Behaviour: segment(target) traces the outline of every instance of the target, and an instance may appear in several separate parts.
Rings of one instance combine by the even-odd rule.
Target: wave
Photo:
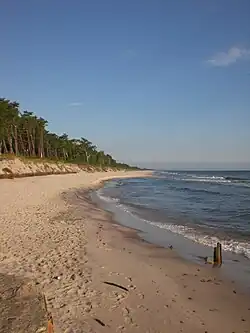
[[[111,198],[113,197],[103,195],[102,191],[101,190],[97,190],[99,191],[96,191],[96,193],[99,198],[100,199],[106,202],[111,203],[118,203],[121,201],[117,198]]]
[[[193,182],[194,181],[199,182],[222,183],[231,183],[231,181],[229,180],[224,179],[223,177],[219,178],[207,177],[196,177],[198,178],[192,177],[194,178],[184,178],[180,180],[185,181],[189,181]]]
[[[156,176],[161,179],[166,179],[167,181],[170,179],[175,181],[192,182],[210,183],[222,185],[232,185],[246,187],[250,187],[250,179],[237,177],[227,176],[209,176],[203,175],[189,174],[173,172],[160,172],[162,173]]]
[[[193,174],[185,176],[180,180],[187,181],[196,181],[205,182],[222,183],[231,183],[231,180],[224,178],[226,177],[220,176],[214,176],[196,175],[191,175]]]
[[[105,186],[105,188],[109,188],[110,189],[122,186],[123,184],[123,182],[119,179],[112,179],[114,180],[110,180],[106,181]]]
[[[195,178],[217,180],[221,180],[240,181],[249,181],[250,183],[250,174],[249,172],[240,174],[235,176],[233,175],[215,175],[217,174],[212,175],[210,174],[209,176],[209,172],[200,172],[202,173],[197,172],[175,171],[159,171],[155,173],[158,174],[162,174],[172,176],[188,177]]]
[[[175,172],[165,171],[161,171],[158,173],[163,174],[174,175],[178,175],[181,173]]]
[[[168,175],[175,176],[188,177],[204,179],[212,179],[225,180],[226,178],[222,176],[214,176],[216,175],[210,176],[205,174],[201,174],[199,175],[194,173],[184,172],[176,172],[162,171],[158,173]]]
[[[235,177],[229,176],[224,178],[227,180],[233,181],[235,182],[246,183],[250,183],[250,179],[243,178],[239,177]]]
[[[214,236],[208,235],[204,233],[204,234],[190,227],[182,225],[172,224],[165,224],[144,219],[132,213],[128,206],[122,204],[118,198],[112,198],[108,196],[104,196],[100,190],[96,192],[99,198],[105,202],[115,204],[116,207],[122,210],[127,213],[133,217],[151,225],[158,228],[167,230],[180,235],[195,242],[206,246],[213,247],[219,242],[221,243],[224,251],[228,251],[233,252],[237,254],[243,255],[250,259],[250,243],[246,242],[241,242],[234,239],[225,239]]]
[[[180,179],[178,180],[189,182],[195,182],[210,183],[222,185],[238,186],[243,187],[250,187],[250,181],[245,180],[245,181],[240,180],[236,181],[236,180],[223,179],[222,178],[220,179],[214,178],[210,177],[212,178],[186,178]]]
[[[180,192],[185,192],[191,194],[199,194],[216,195],[224,195],[219,191],[212,190],[211,188],[204,189],[206,188],[200,188],[184,187],[169,185],[168,188],[170,190]],[[162,194],[162,191],[159,191],[160,194]],[[154,193],[156,193],[155,190]]]
[[[222,176],[205,176],[191,175],[191,177],[199,179],[203,179],[214,180],[224,180],[226,179]]]
[[[150,224],[160,228],[165,229],[170,231],[181,235],[188,239],[206,246],[213,247],[219,242],[222,244],[223,250],[233,252],[237,254],[241,254],[250,259],[250,243],[246,242],[240,242],[236,240],[232,239],[229,240],[221,239],[218,237],[199,233],[193,229],[183,225],[167,224],[157,223],[159,222],[146,221]]]
[[[208,195],[221,195],[221,192],[217,191],[213,191],[208,189],[196,189],[185,187],[179,189],[182,191],[183,191],[191,193],[202,194],[204,193]],[[178,188],[175,188],[175,190],[178,190]]]
[[[171,179],[185,181],[202,181],[225,182],[231,182],[231,180],[230,179],[226,179],[226,177],[221,176],[217,176],[211,175],[213,176],[203,175],[199,175],[190,173],[180,172],[172,172],[164,171],[159,173],[162,175],[169,176],[171,176]]]

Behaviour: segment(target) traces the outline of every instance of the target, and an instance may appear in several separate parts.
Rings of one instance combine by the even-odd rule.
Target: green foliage
[[[0,158],[7,156],[11,157],[16,156],[25,157],[34,160],[39,160],[44,159],[53,161],[95,165],[103,169],[109,167],[111,168],[124,169],[132,168],[129,165],[117,162],[111,155],[106,154],[102,151],[98,151],[96,146],[82,136],[80,139],[70,139],[66,133],[60,136],[47,130],[48,123],[45,119],[37,117],[34,113],[26,111],[21,112],[19,108],[19,104],[11,101],[4,98],[0,98]]]

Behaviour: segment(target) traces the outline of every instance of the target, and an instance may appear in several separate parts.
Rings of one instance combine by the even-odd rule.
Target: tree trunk
[[[13,144],[11,132],[10,127],[7,134],[8,139],[9,149],[9,153],[12,154],[13,154],[13,145],[12,147]]]
[[[14,125],[14,136],[13,134],[14,138],[15,152],[16,156],[17,155],[19,154],[18,147],[18,138],[17,127],[18,126]]]
[[[31,143],[29,130],[27,128],[26,132],[27,136],[28,149],[28,153],[30,157],[32,154],[32,152]]]
[[[7,146],[5,140],[5,139],[2,140],[3,146],[3,154],[7,154],[8,153]]]
[[[45,157],[47,157],[48,158],[50,154],[49,149],[49,144],[47,140],[46,139],[45,152]]]
[[[31,148],[31,154],[32,156],[36,156],[35,143],[35,141],[33,136],[30,132],[30,136]]]
[[[63,159],[66,160],[67,158],[67,154],[65,148],[63,146]]]
[[[56,147],[52,148],[51,152],[52,150],[52,156],[56,158],[57,160],[58,156],[58,149],[59,148]]]
[[[19,135],[21,151],[21,154],[26,155],[27,154],[27,150],[25,148],[22,136],[20,133]]]
[[[39,147],[38,151],[39,153],[39,157],[42,158],[44,157],[44,142],[43,138],[44,130],[41,126],[40,133]]]

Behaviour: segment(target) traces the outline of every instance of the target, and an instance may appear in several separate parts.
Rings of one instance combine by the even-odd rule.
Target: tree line
[[[117,162],[111,155],[107,154],[103,151],[99,151],[95,145],[84,137],[77,139],[69,138],[66,133],[60,135],[51,132],[47,130],[48,121],[41,117],[36,116],[33,112],[24,111],[20,111],[19,103],[4,98],[0,98],[0,155],[5,154],[9,154],[31,158],[48,159],[72,163],[96,165],[102,167],[113,167],[126,169],[131,167],[126,164]]]

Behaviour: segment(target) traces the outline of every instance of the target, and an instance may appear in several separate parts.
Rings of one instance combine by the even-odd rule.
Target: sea
[[[96,191],[93,198],[105,209],[113,213],[117,221],[124,225],[138,230],[141,237],[155,244],[166,247],[173,246],[177,248],[183,256],[198,261],[205,256],[212,255],[212,249],[219,241],[222,245],[225,261],[228,265],[228,271],[241,271],[242,279],[250,282],[250,171],[162,171],[154,171],[152,178],[124,178],[107,181],[104,186]]]

